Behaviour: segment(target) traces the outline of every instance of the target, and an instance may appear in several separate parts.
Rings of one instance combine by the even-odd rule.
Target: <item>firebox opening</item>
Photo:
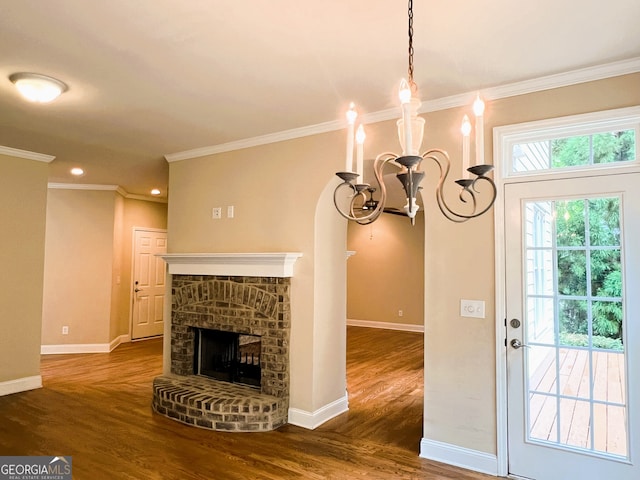
[[[194,374],[209,377],[217,380],[257,387],[261,386],[261,369],[260,365],[261,337],[257,335],[243,334],[218,330],[195,328]]]

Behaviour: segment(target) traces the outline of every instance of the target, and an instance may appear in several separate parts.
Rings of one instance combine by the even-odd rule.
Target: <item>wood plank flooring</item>
[[[418,333],[348,327],[348,385],[350,410],[313,431],[289,425],[269,433],[236,433],[214,432],[183,425],[153,413],[150,407],[152,378],[162,373],[162,344],[160,339],[122,345],[109,354],[44,356],[42,361],[43,389],[0,397],[0,455],[72,455],[74,478],[79,480],[122,479],[216,479],[266,479],[399,479],[476,480],[496,478],[421,459],[418,455],[422,429],[423,379],[423,335]]]

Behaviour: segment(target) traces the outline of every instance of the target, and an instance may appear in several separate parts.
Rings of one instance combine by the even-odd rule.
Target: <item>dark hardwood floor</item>
[[[423,334],[349,327],[347,368],[350,410],[313,431],[289,425],[268,433],[227,433],[204,430],[184,425],[153,413],[150,408],[152,379],[162,371],[162,344],[160,339],[122,345],[110,354],[44,356],[42,362],[43,389],[0,397],[0,455],[72,455],[74,479],[216,479],[400,479],[477,480],[495,478],[421,459],[418,455],[422,429],[423,379]]]

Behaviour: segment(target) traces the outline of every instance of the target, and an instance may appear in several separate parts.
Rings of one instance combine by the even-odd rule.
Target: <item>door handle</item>
[[[512,339],[510,343],[513,348],[515,349],[519,349],[524,347],[529,348],[531,347],[528,345],[523,344],[519,339]]]
[[[135,293],[141,292],[139,291],[142,291],[142,289],[136,288],[134,290]]]

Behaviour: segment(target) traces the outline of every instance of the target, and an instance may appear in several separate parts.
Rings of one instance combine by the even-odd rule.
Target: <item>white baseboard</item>
[[[0,396],[3,396],[21,392],[36,389],[42,387],[42,377],[39,375],[33,376],[16,379],[3,382],[0,382]]]
[[[129,334],[124,334],[126,335],[121,335],[110,342],[110,350],[108,351],[112,351],[120,345],[120,344],[125,343],[130,343],[131,339]]]
[[[454,445],[440,442],[423,438],[420,444],[420,457],[471,470],[495,476],[498,476],[498,464],[496,455],[464,448]]]
[[[346,323],[348,326],[352,326],[384,329],[405,331],[414,332],[419,332],[424,333],[424,325],[408,324],[403,324],[388,322],[383,322],[351,319],[347,319]]]
[[[345,396],[313,412],[310,412],[294,408],[289,408],[288,413],[288,423],[311,430],[316,428],[331,419],[339,415],[348,411],[348,397],[345,393]]]
[[[96,353],[109,353],[122,343],[130,342],[130,337],[128,334],[117,337],[109,343],[99,344],[71,344],[49,345],[41,345],[41,354],[45,355],[52,354],[73,354]]]

